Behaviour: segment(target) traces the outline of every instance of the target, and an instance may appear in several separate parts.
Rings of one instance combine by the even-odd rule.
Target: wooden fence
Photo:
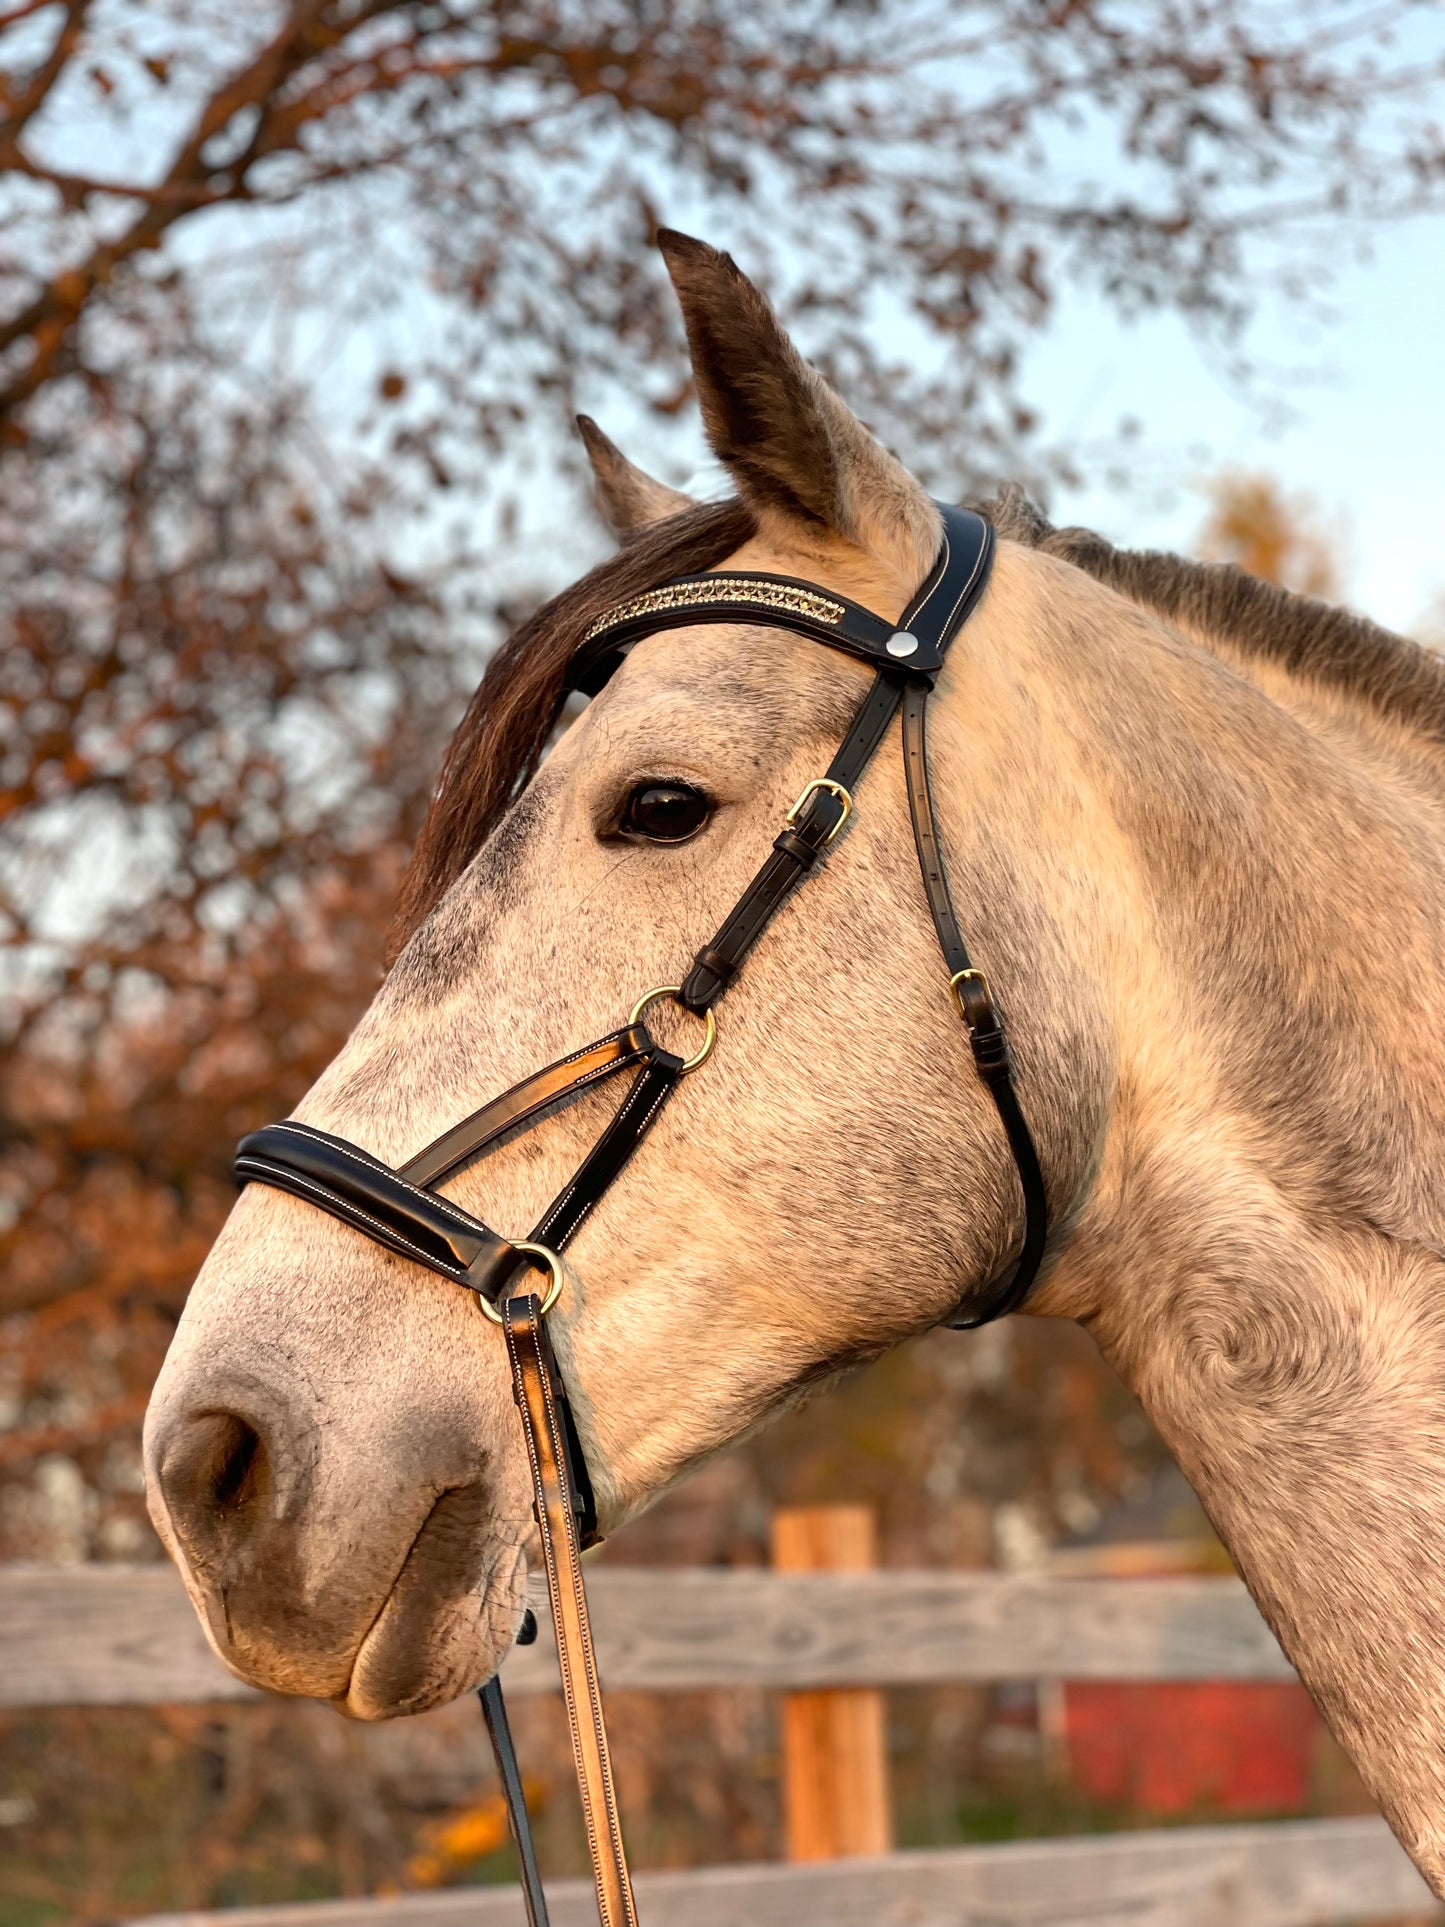
[[[588,1578],[606,1683],[619,1688],[881,1686],[1039,1678],[1151,1680],[1292,1678],[1291,1670],[1239,1584],[1229,1579],[1070,1579],[928,1572],[785,1573],[597,1568]],[[1355,1922],[1445,1919],[1382,1821],[1370,1818],[1196,1828],[893,1854],[826,1864],[738,1867],[639,1876],[642,1927],[1121,1927],[1340,1927]],[[117,1705],[255,1698],[211,1656],[175,1575],[166,1567],[0,1568],[0,1706]],[[462,1927],[521,1927],[521,1903],[509,1889],[466,1890],[162,1918],[169,1927]],[[546,1635],[509,1658],[503,1676],[510,1693],[556,1689]],[[555,1927],[584,1927],[591,1889],[569,1881],[553,1889]]]

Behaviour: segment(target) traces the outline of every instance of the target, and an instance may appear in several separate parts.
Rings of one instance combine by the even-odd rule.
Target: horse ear
[[[633,464],[588,415],[578,415],[577,424],[595,479],[598,505],[608,523],[623,545],[650,525],[695,505],[693,498],[660,482]]]
[[[683,311],[697,392],[710,444],[737,483],[741,496],[765,519],[771,514],[837,534],[865,551],[893,562],[914,582],[921,580],[935,559],[941,536],[939,513],[921,485],[876,440],[794,347],[765,299],[726,253],[672,230],[661,230],[657,238]]]

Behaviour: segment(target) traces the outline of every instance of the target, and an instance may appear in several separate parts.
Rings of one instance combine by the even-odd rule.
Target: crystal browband
[[[821,591],[809,583],[785,576],[736,571],[693,575],[639,594],[593,620],[573,658],[569,686],[590,695],[597,695],[635,642],[670,628],[754,620],[787,629],[903,675],[930,678],[942,665],[942,650],[935,641],[900,636],[894,626],[845,596]]]
[[[846,612],[844,603],[801,585],[796,587],[776,580],[759,580],[751,576],[718,574],[682,580],[642,594],[606,612],[591,625],[584,638],[584,645],[617,626],[685,607],[718,603],[754,605],[798,615],[834,628]]]

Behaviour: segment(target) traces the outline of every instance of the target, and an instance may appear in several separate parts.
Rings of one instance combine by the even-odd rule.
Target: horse
[[[1000,1006],[1048,1198],[1049,1242],[1025,1315],[1078,1319],[1137,1396],[1194,1487],[1266,1619],[1427,1882],[1445,1898],[1445,1631],[1435,1578],[1445,1559],[1445,667],[1425,650],[1360,618],[1214,565],[1119,550],[1086,530],[1054,528],[1013,488],[986,506],[998,543],[990,581],[936,681],[929,750],[947,866],[971,946]],[[940,509],[794,348],[763,296],[724,253],[665,233],[705,429],[736,493],[698,504],[646,476],[589,423],[583,433],[620,550],[541,609],[493,657],[452,744],[402,892],[394,962],[372,1005],[295,1115],[395,1166],[502,1087],[617,1024],[651,986],[673,985],[767,852],[790,800],[821,771],[868,683],[863,663],[738,618],[647,635],[581,713],[563,719],[570,665],[605,614],[688,573],[785,573],[896,621],[939,553]],[[844,831],[769,927],[723,1007],[707,1068],[687,1079],[568,1248],[548,1329],[608,1534],[713,1453],[887,1348],[986,1301],[1017,1260],[1026,1217],[1017,1167],[938,969],[897,756],[869,768]],[[276,1189],[247,1187],[192,1289],[150,1403],[145,1445],[150,1510],[220,1658],[244,1679],[376,1720],[435,1706],[492,1677],[520,1628],[536,1542],[524,1443],[501,1339],[465,1291]],[[616,1100],[588,1087],[448,1180],[448,1197],[520,1237],[606,1124]],[[698,1052],[697,1017],[665,999],[648,1016],[670,1049]]]

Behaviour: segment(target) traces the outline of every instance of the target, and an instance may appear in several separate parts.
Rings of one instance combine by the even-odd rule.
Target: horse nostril
[[[214,1411],[195,1415],[184,1421],[166,1443],[159,1465],[159,1481],[170,1518],[189,1555],[198,1566],[206,1566],[229,1536],[228,1528],[239,1524],[269,1485],[268,1453],[262,1436],[251,1422],[233,1411]]]
[[[264,1469],[260,1436],[246,1421],[233,1414],[215,1414],[216,1430],[212,1445],[212,1465],[211,1484],[217,1506],[221,1510],[239,1509],[254,1492]]]

